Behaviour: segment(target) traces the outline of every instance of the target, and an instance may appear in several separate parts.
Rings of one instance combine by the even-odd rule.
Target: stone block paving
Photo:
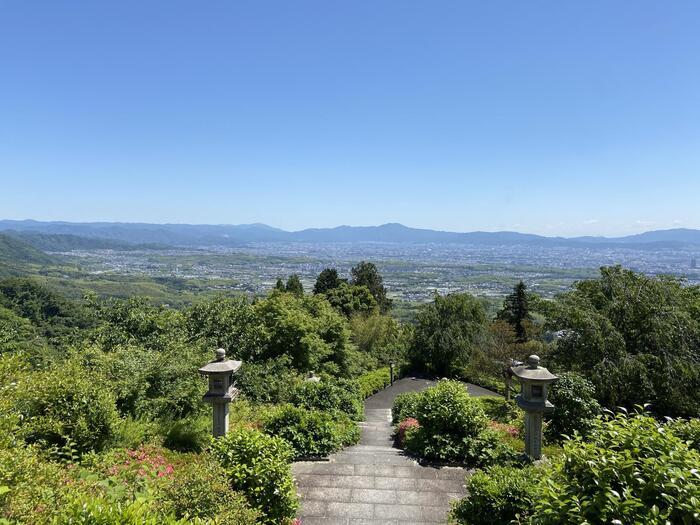
[[[298,515],[303,525],[325,524],[330,525],[397,525],[446,523],[451,502],[465,495],[465,478],[468,472],[463,468],[422,466],[393,446],[390,408],[396,393],[412,390],[418,390],[431,386],[433,382],[412,378],[407,378],[396,382],[393,386],[368,399],[365,406],[365,421],[360,424],[362,431],[360,443],[333,455],[326,461],[294,463],[293,470],[302,504]],[[484,393],[479,390],[472,395],[489,395]]]

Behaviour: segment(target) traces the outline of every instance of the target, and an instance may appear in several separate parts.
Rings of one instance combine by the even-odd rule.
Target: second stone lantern
[[[200,373],[209,378],[209,389],[203,398],[205,402],[212,404],[213,412],[213,420],[212,431],[214,438],[223,436],[228,432],[229,404],[238,396],[238,391],[234,385],[234,374],[242,365],[241,361],[226,359],[226,351],[220,347],[216,352],[216,358],[203,367],[199,369]]]
[[[527,358],[525,365],[515,366],[511,369],[514,376],[521,382],[521,392],[516,397],[516,401],[519,407],[525,411],[525,454],[536,460],[542,459],[542,428],[543,414],[551,411],[555,408],[547,399],[549,385],[559,378],[555,375],[551,374],[547,369],[539,366],[540,357],[532,355]]]

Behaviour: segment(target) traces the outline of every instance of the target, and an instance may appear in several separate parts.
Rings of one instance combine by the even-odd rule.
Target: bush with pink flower
[[[420,427],[418,420],[412,417],[410,417],[405,419],[398,424],[396,433],[398,445],[403,448],[405,442],[406,434],[411,431]]]

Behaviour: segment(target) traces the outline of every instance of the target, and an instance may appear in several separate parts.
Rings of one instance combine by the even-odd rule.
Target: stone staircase
[[[366,420],[360,424],[362,431],[360,443],[331,456],[328,461],[295,463],[293,469],[302,503],[299,515],[302,525],[327,524],[382,525],[446,523],[451,501],[462,498],[465,492],[464,481],[466,471],[461,468],[447,467],[437,468],[422,466],[392,446],[391,410],[384,408],[365,408]]]

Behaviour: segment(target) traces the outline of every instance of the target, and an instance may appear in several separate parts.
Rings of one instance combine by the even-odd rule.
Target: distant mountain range
[[[101,222],[85,223],[0,220],[0,232],[17,237],[38,248],[50,251],[56,251],[79,248],[106,248],[123,249],[127,246],[140,245],[152,245],[147,247],[177,246],[190,247],[234,246],[255,242],[353,243],[364,242],[384,243],[443,244],[561,246],[615,247],[634,247],[645,249],[679,248],[685,246],[700,246],[700,230],[690,229],[675,229],[651,231],[640,234],[614,238],[600,237],[551,237],[507,231],[495,232],[474,232],[462,233],[412,228],[396,223],[365,227],[341,226],[333,228],[316,228],[290,232],[262,224],[232,225],[208,225],[121,223]]]

